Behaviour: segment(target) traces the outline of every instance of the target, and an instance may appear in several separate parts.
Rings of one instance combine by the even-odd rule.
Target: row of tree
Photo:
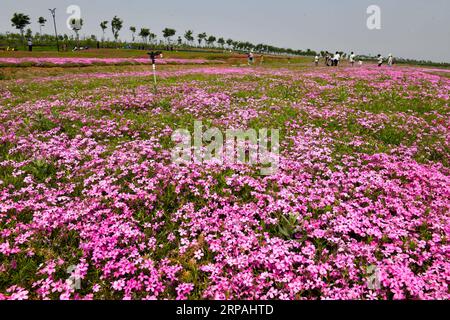
[[[309,49],[305,51],[289,49],[263,44],[256,44],[246,41],[238,41],[231,39],[209,35],[205,32],[195,35],[193,30],[188,30],[184,32],[183,36],[179,35],[176,41],[173,41],[173,37],[177,35],[177,30],[170,28],[166,28],[161,32],[167,46],[171,46],[176,45],[186,47],[197,47],[218,48],[239,51],[251,51],[272,53],[298,55],[315,55],[316,53]],[[36,38],[42,40],[42,37],[49,39],[46,35],[43,35],[42,30],[48,21],[43,17],[39,17],[37,20],[40,30],[39,35],[33,36],[31,29],[25,30],[31,23],[30,17],[22,13],[14,13],[11,20],[12,26],[19,30],[23,42],[25,38]],[[129,27],[132,37],[131,44],[146,45],[158,45],[158,36],[149,29],[144,27],[139,29],[134,26]],[[102,46],[105,41],[106,33],[109,28],[116,43],[120,42],[119,37],[124,25],[122,18],[115,16],[111,21],[101,21],[99,25],[102,32],[102,39],[101,37]],[[70,24],[71,28],[74,32],[77,45],[79,45],[79,34],[83,26],[83,19],[71,19]],[[69,38],[67,35],[59,36],[60,40]],[[90,41],[97,38],[94,36],[90,36]],[[140,42],[137,41],[136,37],[140,38]],[[162,44],[160,40],[159,44]]]

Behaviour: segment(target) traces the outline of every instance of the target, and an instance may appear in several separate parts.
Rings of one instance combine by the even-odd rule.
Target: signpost
[[[161,52],[156,52],[152,51],[147,53],[149,55],[150,59],[152,61],[153,75],[154,83],[154,87],[155,95],[157,92],[157,85],[156,68],[156,60],[157,56],[161,55]]]

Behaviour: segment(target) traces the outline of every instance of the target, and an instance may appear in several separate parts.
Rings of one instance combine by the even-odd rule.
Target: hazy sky
[[[257,43],[265,43],[297,49],[331,50],[354,51],[358,53],[387,54],[392,53],[396,56],[425,59],[443,62],[450,62],[450,0],[279,0],[190,0],[125,0],[0,0],[0,31],[13,31],[10,20],[14,11],[29,14],[33,22],[32,27],[34,31],[38,31],[37,18],[42,15],[49,21],[44,30],[49,33],[53,31],[48,8],[57,7],[57,24],[60,33],[70,33],[66,26],[66,21],[69,16],[66,12],[68,5],[79,5],[85,23],[81,34],[88,35],[95,34],[101,36],[100,21],[109,20],[116,14],[123,19],[125,25],[120,35],[121,39],[131,39],[129,26],[147,27],[160,36],[163,27],[172,27],[182,34],[187,29],[193,29],[196,33],[203,32],[236,40],[247,40]],[[381,30],[369,30],[366,25],[368,15],[365,11],[369,5],[378,5],[381,9]],[[106,35],[112,38],[110,27]]]

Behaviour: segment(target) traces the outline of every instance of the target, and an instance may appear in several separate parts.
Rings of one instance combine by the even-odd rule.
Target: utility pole
[[[55,19],[56,12],[56,8],[52,9],[49,9],[50,12],[53,18],[55,33],[56,41],[57,45],[57,49],[59,53],[59,43],[57,30],[56,23],[56,17]]]

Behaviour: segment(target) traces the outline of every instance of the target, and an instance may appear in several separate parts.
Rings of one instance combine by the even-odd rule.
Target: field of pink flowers
[[[22,66],[26,67],[31,66],[78,66],[101,65],[121,65],[144,64],[151,64],[150,58],[79,58],[69,57],[55,58],[35,57],[37,58],[30,57],[14,58],[6,57],[8,58],[2,57],[0,60],[0,66]],[[214,61],[202,59],[183,59],[169,58],[167,59],[159,59],[158,64],[166,65],[169,64],[173,65],[200,64],[209,64],[213,63],[215,64],[224,63],[221,61]]]
[[[332,299],[449,299],[450,175],[450,79],[418,68],[377,68],[367,66],[353,69],[288,69],[207,67],[162,71],[158,92],[154,93],[149,72],[96,73],[0,82],[0,299]],[[261,176],[257,165],[207,163],[178,166],[171,162],[172,134],[178,128],[192,129],[195,120],[222,129],[275,128],[281,130],[281,158],[278,172],[270,176]]]

